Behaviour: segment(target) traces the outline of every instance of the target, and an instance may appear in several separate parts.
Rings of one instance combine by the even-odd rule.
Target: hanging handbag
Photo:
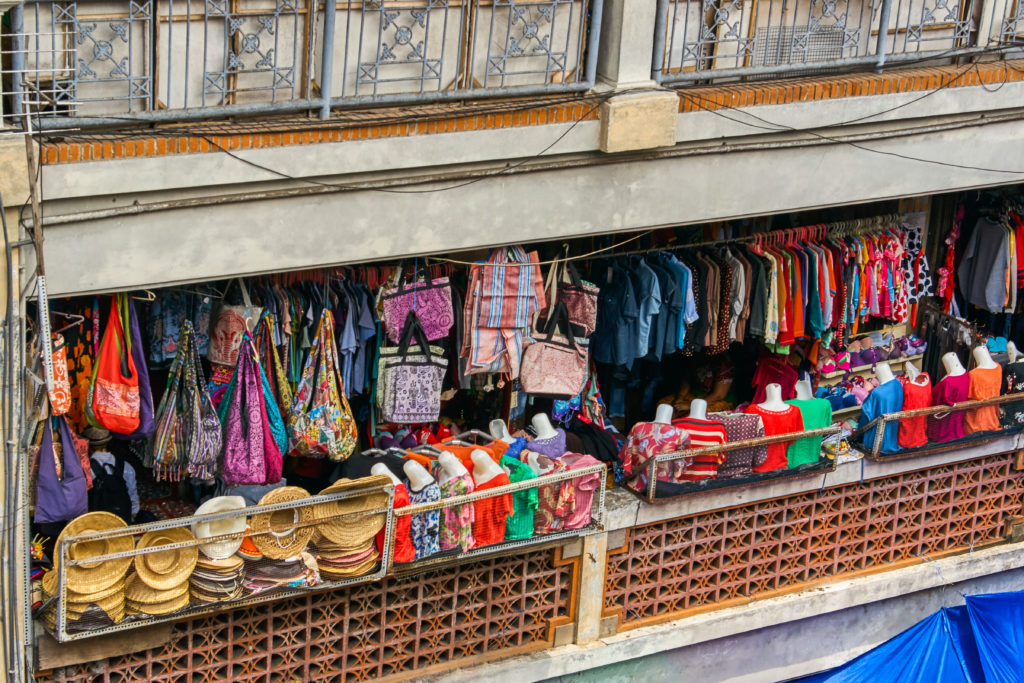
[[[139,374],[131,354],[118,309],[118,298],[126,295],[117,295],[112,299],[110,316],[100,345],[99,356],[90,388],[91,416],[97,424],[113,433],[129,435],[139,428],[140,416]]]
[[[88,512],[88,493],[82,464],[76,451],[72,434],[66,420],[62,415],[42,421],[42,438],[39,453],[34,519],[35,523],[53,523],[71,520]],[[55,443],[53,436],[54,428],[59,433],[59,441]]]
[[[272,329],[274,322],[273,314],[266,312],[257,324],[254,336],[257,352],[274,400],[283,421],[287,421],[290,417],[289,411],[293,400],[293,394],[291,385],[287,379],[277,347],[274,345]]]
[[[355,449],[358,436],[356,423],[344,393],[340,377],[337,353],[334,340],[334,321],[331,311],[325,308],[318,324],[315,343],[311,346],[293,401],[289,432],[289,453],[308,456],[329,457],[334,460],[346,459]]]
[[[53,371],[53,385],[49,392],[49,396],[52,414],[56,416],[65,414],[71,409],[71,389],[68,376],[67,351],[63,337],[58,334],[53,334],[53,341],[51,354]]]
[[[242,294],[243,306],[222,304],[214,315],[207,351],[207,359],[212,363],[234,367],[237,363],[243,334],[253,329],[262,312],[262,308],[253,305],[246,287],[239,277],[237,281]]]
[[[548,295],[548,305],[538,316],[536,327],[543,330],[546,326],[549,313],[557,302],[563,302],[566,306],[574,337],[589,337],[596,328],[599,287],[591,283],[582,280],[574,264],[566,259],[560,261],[556,259],[549,270],[546,288]]]
[[[142,342],[138,319],[133,300],[128,296],[124,296],[120,303],[122,323],[125,319],[125,312],[127,316],[129,332],[128,340],[132,358],[136,367],[139,381],[139,425],[135,431],[122,438],[129,439],[145,439],[152,435],[155,429],[153,397],[151,387],[145,352]]]
[[[375,402],[378,412],[382,409],[384,399],[391,390],[391,383],[396,374],[386,372],[385,367],[387,363],[400,357],[400,345],[390,347],[379,347],[378,354],[375,390]],[[428,347],[430,355],[434,357],[443,357],[445,353],[444,347],[435,344]],[[413,314],[410,319],[407,319],[407,324],[412,324],[410,320],[417,317]],[[417,350],[422,352],[422,346]]]
[[[447,276],[426,282],[414,282],[406,285],[401,277],[397,286],[384,291],[381,298],[383,313],[382,317],[385,330],[391,341],[397,344],[401,337],[406,320],[410,312],[414,311],[418,317],[427,339],[431,341],[446,337],[454,324],[451,287]]]
[[[527,346],[523,354],[520,378],[522,390],[528,394],[560,399],[569,399],[579,394],[587,378],[588,362],[588,351],[585,343],[580,343],[572,334],[567,312],[564,302],[558,302],[553,310],[546,327],[546,336]],[[563,321],[567,336],[563,337],[553,335],[559,323]]]
[[[266,480],[266,464],[264,430],[264,421],[266,413],[264,407],[263,390],[254,350],[248,333],[244,333],[235,372],[224,399],[227,405],[223,435],[224,447],[223,451],[222,476],[226,484],[230,486],[245,484],[263,484]]]
[[[415,312],[409,312],[396,354],[391,355],[383,361],[384,391],[380,401],[381,417],[384,421],[400,424],[428,423],[437,421],[440,412],[441,388],[448,362],[443,356],[433,354],[425,333]],[[409,347],[414,339],[418,344],[417,351],[411,354]]]
[[[279,483],[282,477],[283,461],[281,449],[274,437],[271,427],[271,416],[277,413],[276,407],[267,402],[267,391],[262,391],[260,396],[264,451],[263,451],[265,475],[264,484],[266,485]]]

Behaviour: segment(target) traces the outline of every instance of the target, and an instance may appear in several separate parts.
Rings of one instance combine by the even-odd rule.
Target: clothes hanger
[[[132,299],[140,301],[149,302],[155,301],[156,297],[155,293],[147,289],[143,290],[145,296],[132,296]]]
[[[85,317],[81,315],[66,313],[58,311],[51,311],[52,314],[71,320],[72,322],[56,330],[51,331],[54,334],[59,334],[65,331],[81,325],[85,322]]]

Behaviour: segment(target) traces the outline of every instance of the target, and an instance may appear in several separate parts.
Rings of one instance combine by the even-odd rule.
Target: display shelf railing
[[[371,485],[283,502],[60,537],[55,548],[54,580],[43,577],[45,602],[37,612],[45,627],[62,643],[323,590],[379,580],[387,574],[394,530],[394,486]],[[219,563],[206,557],[200,546],[246,543],[253,540],[251,559],[237,560],[234,550]],[[329,574],[316,560],[329,547],[335,556],[346,554],[359,564],[338,568]],[[190,531],[198,526],[236,521],[238,530],[196,537]],[[172,542],[142,547],[136,543],[151,536]],[[218,594],[226,599],[196,599],[201,590],[203,595]],[[382,553],[377,550],[376,536],[383,531]],[[197,568],[193,557],[205,563],[206,569]],[[144,566],[147,582],[140,579],[140,565]],[[276,546],[282,551],[273,553],[264,548]],[[254,542],[262,537],[266,544]]]
[[[659,481],[656,473],[659,466],[676,461],[705,455],[722,454],[747,449],[794,441],[806,438],[826,437],[838,434],[843,430],[838,424],[822,428],[735,441],[724,444],[682,450],[658,455],[650,459],[644,466],[647,482],[642,492],[627,485],[625,488],[649,503],[663,503],[685,495],[733,487],[755,485],[767,482],[832,471],[836,468],[836,461],[822,452],[817,462],[761,473],[753,472],[749,475],[704,479],[699,481],[680,483]]]
[[[441,565],[448,565],[483,556],[504,555],[527,548],[553,544],[603,530],[605,514],[605,483],[606,465],[596,464],[543,475],[536,478],[512,483],[491,489],[443,499],[439,501],[406,506],[394,510],[395,517],[409,517],[469,504],[473,504],[534,489],[538,489],[538,498],[548,495],[552,496],[551,503],[558,506],[562,486],[569,486],[575,489],[584,483],[594,493],[586,504],[590,510],[578,514],[575,505],[579,504],[577,492],[573,509],[565,509],[562,515],[554,515],[544,527],[546,531],[538,531],[526,538],[507,539],[461,552],[457,548],[452,551],[444,551],[408,562],[393,562],[391,569],[394,574],[410,574]],[[571,515],[580,517],[568,523],[571,528],[566,528],[566,521]],[[544,518],[538,509],[533,519]]]
[[[855,430],[851,436],[851,440],[856,439],[874,427],[879,427],[875,431],[872,443],[862,443],[865,457],[877,461],[886,461],[930,455],[969,447],[989,442],[1008,435],[1017,433],[1024,429],[1024,425],[1013,425],[1003,426],[998,430],[976,432],[963,438],[939,442],[930,442],[923,446],[890,453],[882,451],[882,443],[886,426],[891,422],[912,418],[936,416],[990,406],[1000,406],[1005,403],[1018,402],[1024,403],[1024,393],[1002,395],[982,400],[968,400],[951,405],[942,405],[883,414]]]

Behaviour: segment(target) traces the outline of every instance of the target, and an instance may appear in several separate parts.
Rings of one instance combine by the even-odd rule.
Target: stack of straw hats
[[[230,538],[199,544],[200,555],[195,568],[189,580],[192,604],[208,604],[236,599],[242,595],[244,564],[243,558],[236,554],[242,543],[247,527],[244,513],[226,518],[211,521],[199,519],[192,524],[192,531],[199,540],[225,536]],[[201,505],[195,513],[196,517],[245,509],[245,499],[239,496],[221,496],[212,498]]]
[[[125,618],[125,575],[132,561],[131,557],[88,562],[65,568],[65,606],[67,622],[66,628],[70,632],[96,629],[120,623]],[[57,540],[56,548],[60,549],[63,539],[85,534],[127,528],[126,524],[119,516],[106,512],[91,512],[72,520],[61,533]],[[131,535],[71,543],[67,549],[68,559],[83,560],[109,554],[131,551],[135,546]],[[43,576],[42,586],[45,599],[58,595],[58,572],[55,568]],[[42,615],[43,621],[50,628],[56,631],[57,605],[55,601]]]
[[[314,532],[314,515],[312,506],[307,505],[278,511],[253,514],[250,524],[250,535],[241,544],[238,553],[246,562],[245,589],[253,594],[279,587],[316,584],[315,564],[311,567],[312,558],[305,550]],[[302,501],[310,496],[304,489],[291,486],[283,486],[270,491],[259,500],[259,506]]]
[[[149,553],[137,555],[135,559],[135,572],[128,579],[125,586],[127,614],[157,616],[171,614],[189,606],[189,578],[197,564],[198,552],[196,544]],[[167,529],[151,531],[143,535],[138,544],[139,549],[153,548],[172,544],[194,542],[196,537],[185,527],[174,527]]]
[[[378,563],[381,558],[374,539],[386,522],[386,509],[388,502],[387,486],[392,483],[387,476],[374,476],[355,480],[341,479],[319,493],[324,495],[349,491],[357,495],[332,502],[316,505],[317,533],[314,541],[317,565],[321,576],[324,580],[342,580],[363,575],[371,571]]]

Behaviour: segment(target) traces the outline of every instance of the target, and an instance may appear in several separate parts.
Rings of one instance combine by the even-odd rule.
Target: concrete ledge
[[[466,681],[495,680],[537,681],[576,673],[598,667],[616,665],[626,661],[780,625],[795,622],[974,579],[1019,569],[1024,559],[1024,544],[1007,544],[869,576],[845,580],[780,597],[754,601],[747,605],[718,610],[654,626],[636,629],[600,639],[587,645],[569,645],[525,656],[465,668],[424,680]],[[804,653],[809,661],[823,653],[811,648]],[[908,614],[912,623],[928,615]],[[763,680],[780,680],[767,675]],[[834,665],[830,662],[818,668]]]

